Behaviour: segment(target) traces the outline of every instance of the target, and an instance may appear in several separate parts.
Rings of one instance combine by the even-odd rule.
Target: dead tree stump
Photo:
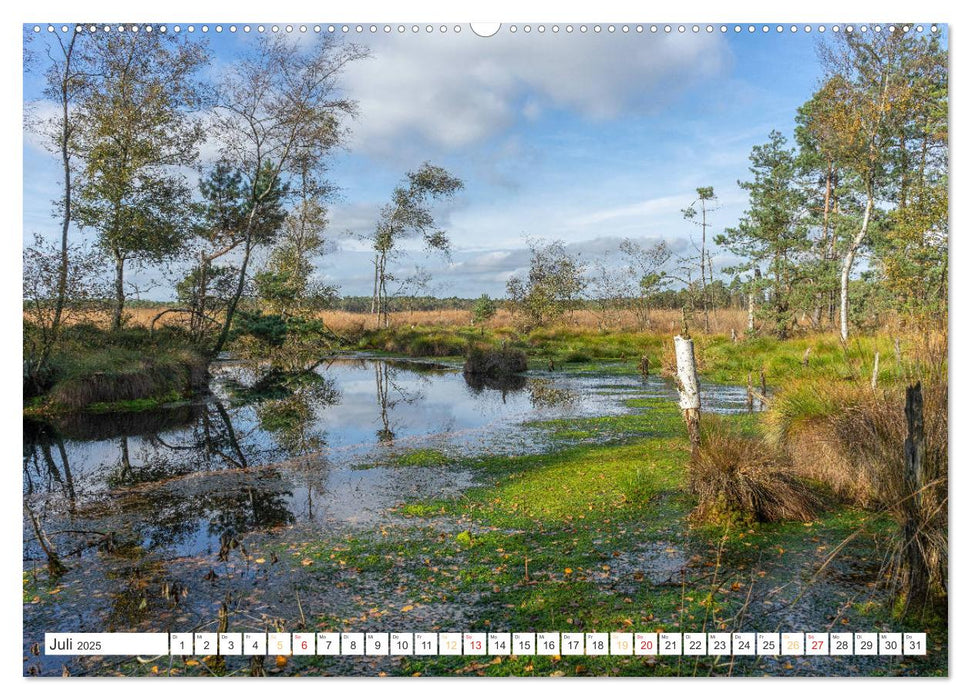
[[[679,405],[685,421],[693,455],[700,446],[700,425],[701,403],[694,351],[694,345],[691,339],[676,335],[674,339],[677,367],[677,373],[679,396]]]

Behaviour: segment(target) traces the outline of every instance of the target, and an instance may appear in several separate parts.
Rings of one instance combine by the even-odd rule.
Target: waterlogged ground
[[[24,424],[24,495],[70,570],[53,580],[29,519],[24,522],[24,673],[41,675],[458,674],[500,675],[921,674],[946,672],[946,640],[939,625],[929,630],[931,653],[925,660],[882,657],[777,659],[555,658],[223,658],[160,659],[44,657],[35,653],[45,631],[219,631],[221,623],[233,631],[377,631],[892,630],[881,581],[889,525],[862,512],[836,508],[814,522],[752,528],[689,528],[685,519],[692,506],[683,489],[687,451],[672,386],[659,378],[642,379],[627,366],[583,366],[579,371],[535,372],[501,387],[466,381],[457,366],[359,357],[335,359],[301,376],[283,376],[230,363],[216,370],[209,399],[151,414],[68,417],[56,425]],[[751,425],[743,388],[709,385],[703,405]]]

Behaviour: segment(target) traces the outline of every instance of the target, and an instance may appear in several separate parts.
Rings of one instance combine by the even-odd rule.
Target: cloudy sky
[[[614,29],[558,31],[503,27],[494,37],[480,38],[464,26],[461,32],[396,32],[396,24],[389,34],[349,31],[348,39],[369,46],[371,57],[350,65],[342,79],[343,90],[360,105],[346,149],[335,155],[328,172],[339,193],[330,206],[331,251],[317,260],[320,277],[339,285],[344,294],[369,294],[372,276],[367,248],[356,236],[373,229],[378,211],[402,176],[426,160],[445,167],[466,182],[461,194],[436,212],[454,245],[451,260],[427,255],[415,245],[400,261],[402,273],[420,263],[434,276],[434,292],[443,296],[504,295],[506,280],[529,264],[525,238],[561,239],[588,259],[612,252],[625,236],[648,243],[665,238],[678,251],[687,251],[697,228],[680,216],[699,186],[713,185],[721,206],[714,215],[715,232],[735,224],[745,208],[745,197],[736,182],[748,176],[748,153],[775,128],[790,136],[796,108],[812,94],[821,73],[816,55],[819,33],[761,32],[671,33]],[[24,237],[57,233],[50,203],[59,187],[58,162],[31,134],[24,133]],[[235,61],[252,40],[252,35],[209,32],[205,37],[217,64]],[[40,76],[25,73],[25,101],[40,99]],[[171,296],[171,288],[161,281],[144,296],[159,299]],[[131,278],[144,288],[155,275],[149,269]],[[732,261],[724,254],[715,257],[715,269]],[[319,39],[310,31],[299,39],[306,44]],[[92,231],[76,231],[75,238],[92,238]]]

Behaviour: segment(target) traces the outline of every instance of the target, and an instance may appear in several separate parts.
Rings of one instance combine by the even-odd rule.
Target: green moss
[[[183,399],[183,395],[175,390],[158,397],[108,402],[100,402],[89,404],[85,409],[90,412],[95,413],[134,412],[153,410],[168,404],[174,403]]]
[[[406,467],[422,467],[441,466],[449,463],[449,457],[440,450],[429,448],[420,448],[396,455],[393,459],[393,463],[397,466]]]

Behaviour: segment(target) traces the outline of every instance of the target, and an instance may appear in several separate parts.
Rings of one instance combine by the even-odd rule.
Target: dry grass
[[[644,330],[667,334],[679,332],[681,325],[681,311],[672,309],[659,309],[648,312],[646,324],[642,322],[636,312],[624,310],[610,312],[608,326],[611,330],[628,331]],[[392,313],[389,320],[391,327],[459,327],[472,325],[472,311],[446,309],[430,311],[403,311]],[[341,311],[322,311],[316,315],[336,332],[349,333],[375,330],[381,327],[378,317],[373,314]],[[733,309],[717,309],[710,313],[711,333],[729,335],[733,327],[739,335],[743,335],[747,317],[745,311]],[[600,330],[603,326],[604,316],[592,310],[578,310],[566,313],[554,326],[588,330]],[[158,313],[168,306],[130,308],[126,310],[127,324],[147,328]],[[516,327],[518,319],[512,311],[502,308],[483,325],[487,328],[502,329]],[[160,323],[179,326],[185,320],[178,315],[169,315],[162,318]],[[703,323],[699,315],[688,320],[693,333],[699,333]],[[109,319],[106,313],[97,323],[106,328]]]
[[[848,411],[856,411],[866,396],[857,385],[832,383],[825,385],[807,382],[790,388],[775,399],[765,419],[769,441],[788,455],[794,468],[802,477],[827,485],[839,499],[865,507],[872,507],[877,497],[877,491],[868,465],[853,460],[837,435],[834,422]]]
[[[819,501],[810,489],[794,475],[785,459],[764,440],[731,432],[723,421],[708,416],[701,445],[691,459],[689,486],[691,491],[698,499],[698,505],[692,514],[692,520],[704,522],[716,521],[727,516],[762,522],[776,522],[788,520],[812,521],[819,507]]]
[[[777,396],[765,420],[772,443],[785,450],[800,475],[828,484],[837,495],[864,507],[886,507],[900,497],[900,479],[904,469],[904,441],[907,436],[907,425],[904,414],[905,394],[903,384],[873,390],[867,385],[856,383],[804,383]],[[947,474],[947,383],[933,380],[923,384],[926,448],[925,464],[936,474]]]

